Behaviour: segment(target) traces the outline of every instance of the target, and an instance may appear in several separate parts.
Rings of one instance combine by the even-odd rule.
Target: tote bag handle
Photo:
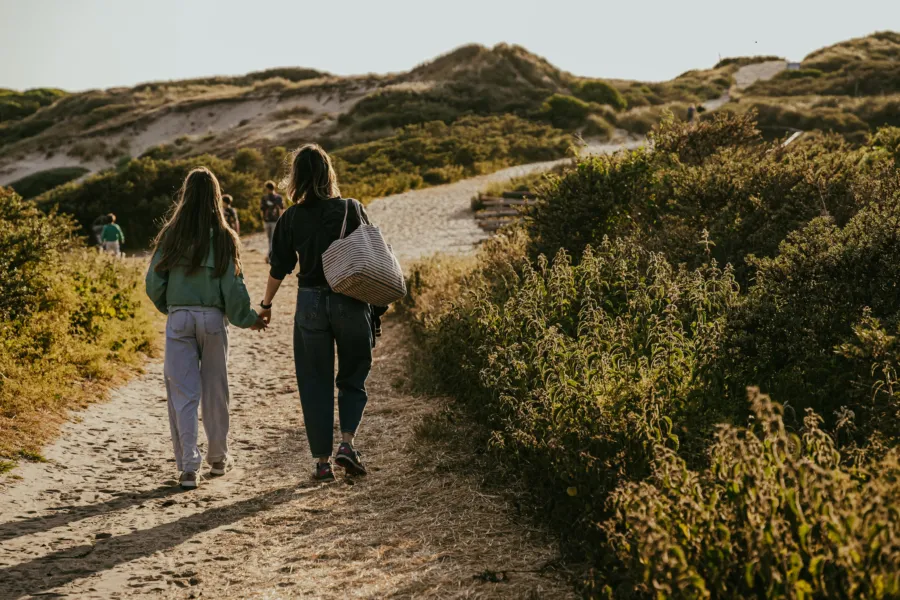
[[[363,219],[359,203],[351,199],[345,199],[345,211],[340,237],[339,239],[344,239],[347,225],[347,219],[349,206],[351,202],[353,202],[359,219],[360,225],[364,223],[369,224],[367,219]]]

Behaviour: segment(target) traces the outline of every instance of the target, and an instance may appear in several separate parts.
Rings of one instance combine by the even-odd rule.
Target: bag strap
[[[349,199],[345,199],[345,212],[340,237],[339,239],[344,239],[347,225],[347,217],[350,203],[353,203],[358,216],[358,218],[360,225],[365,224],[369,224],[368,220],[363,217],[360,203],[351,198]]]
[[[350,199],[345,199],[345,214],[344,214],[342,227],[339,239],[343,239],[345,235],[347,223],[347,219]]]

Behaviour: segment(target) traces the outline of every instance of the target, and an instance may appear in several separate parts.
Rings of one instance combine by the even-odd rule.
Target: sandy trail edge
[[[23,465],[0,485],[0,598],[52,597],[255,598],[430,598],[567,598],[573,593],[551,567],[556,558],[555,544],[544,532],[512,519],[503,498],[484,496],[476,479],[439,471],[417,457],[413,429],[423,416],[439,408],[440,401],[406,393],[408,334],[403,324],[389,321],[378,347],[369,385],[371,400],[358,441],[373,471],[370,478],[321,486],[307,480],[311,465],[303,429],[291,357],[291,321],[296,282],[290,277],[280,295],[272,328],[263,334],[231,328],[232,448],[239,468],[189,493],[178,492],[175,483],[160,362],[149,363],[146,374],[116,391],[109,402],[92,406],[64,428],[59,440],[45,450],[48,463]],[[484,236],[467,211],[470,197],[487,183],[556,164],[545,163],[516,168],[458,183],[400,195],[371,203],[369,212],[405,261],[440,251],[467,252]],[[249,238],[245,258],[248,285],[254,298],[261,296],[266,275],[262,237]],[[507,571],[509,582],[485,584],[480,573]]]

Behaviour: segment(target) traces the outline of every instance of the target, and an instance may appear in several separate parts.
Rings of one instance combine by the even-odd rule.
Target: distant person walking
[[[240,226],[238,214],[235,208],[232,207],[233,199],[231,195],[222,194],[223,210],[226,222],[230,228],[236,232],[240,236]]]
[[[104,226],[101,233],[101,241],[106,252],[117,257],[121,257],[121,248],[125,241],[124,233],[121,228],[116,222],[116,217],[113,213],[107,214],[107,222]]]
[[[94,235],[96,245],[101,248],[103,248],[103,244],[102,235],[104,227],[109,223],[109,215],[100,215],[92,222],[92,231]]]
[[[268,180],[265,184],[265,192],[261,200],[260,207],[260,214],[264,223],[269,245],[269,255],[271,255],[272,249],[272,242],[276,224],[284,211],[284,202],[282,196],[275,192],[275,183]],[[271,257],[267,256],[266,261],[268,263]]]
[[[207,168],[198,168],[189,173],[183,184],[178,201],[154,242],[154,252],[146,278],[146,292],[158,310],[167,315],[164,371],[171,434],[177,468],[181,472],[179,483],[183,489],[196,488],[201,479],[199,472],[202,460],[197,447],[198,429],[198,407],[202,409],[204,427],[208,442],[207,461],[212,475],[224,475],[234,465],[228,451],[229,418],[228,349],[228,322],[240,328],[264,329],[266,324],[252,308],[242,275],[239,239],[225,221],[219,182]]]
[[[334,387],[338,387],[338,408],[342,440],[335,455],[336,462],[352,475],[365,475],[367,471],[353,444],[368,398],[365,384],[372,365],[372,350],[375,340],[375,310],[368,304],[331,290],[324,274],[321,254],[343,234],[349,235],[368,219],[364,210],[355,200],[341,198],[336,175],[328,154],[316,144],[300,147],[293,159],[287,194],[294,203],[284,214],[275,230],[272,248],[270,274],[260,314],[267,323],[271,317],[271,305],[283,279],[299,265],[299,285],[294,320],[294,361],[306,432],[312,455],[317,460],[312,478],[319,481],[335,480],[330,460],[333,449]],[[338,369],[336,380],[334,370],[335,343],[337,347]]]
[[[693,104],[688,107],[687,112],[687,122],[689,123],[693,123],[695,116],[696,109],[694,105]]]

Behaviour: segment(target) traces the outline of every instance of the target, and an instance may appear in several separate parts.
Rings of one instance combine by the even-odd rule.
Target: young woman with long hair
[[[260,314],[267,323],[271,317],[271,305],[283,279],[299,265],[299,285],[294,322],[294,359],[303,414],[309,445],[316,464],[313,476],[318,481],[334,480],[330,459],[333,450],[334,388],[338,388],[338,408],[342,440],[335,455],[335,462],[352,475],[366,475],[366,470],[353,443],[368,399],[365,384],[372,365],[372,349],[374,345],[373,308],[363,302],[332,291],[325,278],[321,254],[340,236],[346,215],[346,235],[352,233],[363,221],[369,222],[364,210],[355,200],[341,198],[336,175],[329,155],[319,145],[307,144],[294,153],[286,187],[289,199],[294,203],[280,218],[275,229],[270,256],[270,275]],[[334,365],[335,344],[337,348],[338,370],[335,380]]]
[[[229,390],[226,364],[228,353],[228,322],[240,328],[263,329],[266,323],[253,309],[242,275],[239,236],[226,224],[219,181],[207,168],[196,168],[188,174],[181,189],[179,198],[154,242],[154,253],[146,278],[146,292],[156,307],[167,317],[164,370],[171,433],[177,468],[181,473],[179,481],[182,489],[196,488],[201,479],[199,472],[202,461],[197,447],[198,429],[198,408],[202,406],[204,427],[208,442],[207,460],[212,475],[224,475],[234,463],[228,453],[229,411]]]

